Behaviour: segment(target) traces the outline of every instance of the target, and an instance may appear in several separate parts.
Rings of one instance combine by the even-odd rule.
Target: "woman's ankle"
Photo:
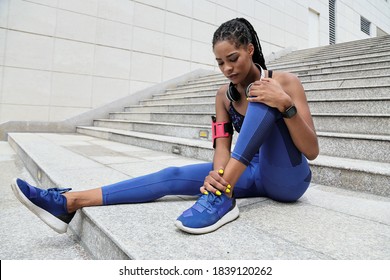
[[[66,211],[67,209],[68,213],[72,213],[79,209],[77,208],[76,203],[76,199],[74,199],[71,193],[66,193],[62,195],[66,198]]]

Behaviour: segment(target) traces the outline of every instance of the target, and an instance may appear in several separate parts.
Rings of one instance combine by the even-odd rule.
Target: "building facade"
[[[390,0],[199,0],[15,0],[0,0],[0,124],[9,121],[25,120],[34,121],[57,121],[69,118],[160,82],[170,79],[199,68],[218,70],[211,48],[211,41],[214,30],[224,21],[237,17],[245,17],[253,24],[259,36],[265,56],[288,48],[301,49],[390,34]]]

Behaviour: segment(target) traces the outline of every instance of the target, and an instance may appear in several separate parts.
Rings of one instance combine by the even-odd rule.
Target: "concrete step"
[[[352,77],[321,79],[302,81],[304,87],[307,92],[313,90],[322,91],[320,90],[341,89],[350,89],[351,92],[358,90],[360,93],[363,87],[365,92],[369,91],[368,95],[377,97],[382,96],[390,96],[388,89],[390,86],[390,75],[375,75],[367,76],[367,72],[363,80],[361,76]],[[223,83],[219,83],[212,86],[197,86],[195,85],[179,87],[178,88],[169,90],[166,94],[155,95],[153,99],[149,100],[145,100],[142,104],[150,104],[154,102],[162,102],[154,100],[167,100],[173,98],[180,98],[191,97],[196,98],[200,96],[209,97],[215,94],[218,89]],[[380,88],[385,88],[384,92],[377,94]],[[361,95],[354,93],[353,97],[359,98]],[[319,77],[322,75],[315,75]],[[370,92],[371,88],[373,92]]]
[[[364,60],[360,59],[345,59],[341,61],[337,60],[332,62],[328,60],[303,63],[299,61],[295,64],[285,65],[281,66],[274,62],[267,64],[269,69],[292,72],[300,76],[302,81],[307,80],[306,76],[311,75],[328,73],[330,78],[335,78],[368,75],[374,76],[375,75],[385,75],[390,72],[386,70],[390,67],[390,60],[388,54],[378,54],[378,55]],[[229,83],[228,79],[219,72],[213,75],[208,75],[182,85],[178,85],[178,89],[182,86],[199,85],[208,85]],[[365,74],[349,75],[349,70],[351,74],[355,71],[364,73]],[[375,71],[379,68],[383,71]],[[363,72],[367,70],[367,74]],[[327,79],[327,76],[323,77]],[[321,79],[323,79],[320,75]]]
[[[338,50],[343,49],[348,49],[352,48],[363,49],[363,48],[370,49],[377,46],[384,45],[388,45],[387,43],[390,39],[388,35],[387,36],[383,36],[366,39],[363,39],[345,42],[327,46],[323,46],[305,49],[295,51],[291,53],[287,56],[281,58],[281,59],[288,58],[291,54],[292,56],[297,55],[306,54],[311,55],[320,51],[324,51],[329,50],[333,53],[334,53]]]
[[[376,56],[382,53],[386,53],[390,51],[389,41],[384,43],[386,45],[379,45],[369,49],[362,47],[358,49],[352,49],[335,50],[328,46],[324,47],[315,52],[303,54],[298,51],[292,52],[287,55],[273,61],[274,64],[284,65],[299,62],[304,63],[310,61],[322,61],[326,60],[330,61],[335,60],[346,60],[362,58],[362,59]]]
[[[380,36],[366,39],[362,39],[340,43],[335,44],[327,46],[322,46],[310,48],[302,50],[298,50],[293,53],[307,53],[311,54],[314,52],[330,50],[334,51],[337,50],[341,49],[358,48],[360,47],[360,49],[365,48],[371,48],[382,44],[386,44],[386,43],[389,39],[389,35],[385,35],[387,36]]]
[[[306,90],[322,88],[341,88],[360,87],[379,86],[386,85],[390,85],[390,75],[386,75],[382,76],[365,76],[364,78],[360,77],[337,78],[329,79],[325,79],[309,81],[302,82],[305,89]],[[390,93],[387,95],[390,96]]]
[[[133,145],[140,146],[144,148],[180,155],[185,157],[208,161],[212,159],[213,151],[209,141],[205,140],[189,139],[171,136],[153,134],[134,131],[129,131],[100,127],[93,127],[79,126],[76,131],[83,134],[108,140]]]
[[[315,85],[322,87],[310,88],[306,88],[307,84],[303,84],[308,100],[330,100],[335,99],[335,100],[343,98],[350,100],[356,99],[357,100],[373,98],[373,100],[382,98],[387,99],[390,95],[390,84],[378,85],[371,85],[353,86],[351,82],[349,86],[341,87],[331,87],[333,86],[326,87],[319,82]],[[211,90],[207,91],[203,91],[195,92],[191,91],[178,94],[162,95],[154,98],[141,101],[139,105],[165,105],[169,104],[171,105],[188,103],[186,104],[205,103],[213,103],[215,99],[216,90]]]
[[[322,88],[337,88],[362,87],[390,85],[390,77],[388,73],[381,75],[373,75],[367,71],[364,79],[361,77],[335,77],[326,79],[326,78],[311,80],[301,81],[305,89],[306,90]],[[207,95],[212,92],[216,93],[217,91],[226,82],[221,82],[219,83],[215,83],[211,85],[192,85],[182,86],[175,89],[167,90],[164,94],[154,95],[153,99],[154,98],[158,99],[172,97],[170,98],[179,97],[189,96],[194,95],[195,96]]]
[[[389,162],[390,156],[390,136],[378,135],[354,134],[327,132],[317,132],[320,146],[321,154],[335,156],[340,156],[348,158],[361,159],[384,162]],[[130,121],[120,120],[106,120],[102,119],[94,121],[94,126],[96,127],[155,134],[190,139],[198,139],[211,141],[211,130],[210,125],[193,125],[177,123],[151,122]]]
[[[230,82],[224,75],[219,72],[215,74],[203,77],[202,77],[199,79],[190,81],[187,83],[178,85],[177,87],[178,89],[181,88],[188,86],[197,86],[204,85],[213,86],[217,84],[219,85],[224,84],[226,84]]]
[[[389,65],[389,54],[382,55],[382,54],[371,58],[361,59],[354,59],[339,61],[315,61],[304,63],[300,63],[280,65],[273,63],[267,66],[267,68],[271,69],[289,71],[310,71],[314,73],[319,69],[333,69],[327,71],[340,71],[344,69],[347,70],[359,69],[359,65],[364,68],[365,67],[383,67]]]
[[[195,198],[182,196],[167,197],[151,203],[118,205],[99,207],[87,207],[79,210],[70,225],[70,229],[94,259],[138,259],[142,260],[171,259],[308,259],[389,259],[390,249],[382,245],[387,244],[390,233],[390,223],[388,209],[390,198],[313,184],[310,188],[298,202],[286,204],[275,202],[265,198],[246,198],[237,200],[240,211],[240,218],[213,233],[196,236],[185,234],[175,228],[173,223],[179,214],[194,203]],[[72,187],[74,191],[78,191],[109,184],[154,172],[169,166],[179,166],[202,162],[183,158],[178,156],[82,135],[36,133],[20,134],[10,134],[10,142],[34,177],[44,187]],[[208,242],[212,240],[227,240],[234,235],[244,235],[246,239],[237,239],[232,242]],[[199,244],[210,244],[199,251]]]
[[[191,97],[199,97],[204,96],[206,97],[212,95],[216,96],[216,93],[220,86],[214,86],[212,87],[206,87],[203,89],[199,89],[195,87],[186,89],[178,89],[174,91],[170,91],[170,92],[164,94],[154,95],[152,99],[149,100],[162,100],[178,98]]]
[[[305,71],[293,69],[291,72],[296,74],[300,79],[306,89],[326,87],[338,87],[359,86],[382,85],[389,84],[390,62],[388,66],[367,68],[362,68],[361,62],[357,65],[356,69],[339,71],[334,67],[330,67],[331,71],[328,73],[322,73],[327,69],[317,69],[313,70],[307,69]],[[221,75],[219,78],[213,76],[213,82],[206,82],[206,80],[198,81],[178,86],[177,88],[168,90],[166,93],[167,96],[180,96],[180,94],[188,94],[188,92],[194,92],[194,94],[200,94],[212,91],[216,92],[220,86],[228,83],[229,81]]]
[[[327,73],[313,73],[311,74],[299,72],[297,73],[299,77],[299,78],[303,83],[307,81],[320,80],[324,79],[326,80],[330,79],[347,78],[353,77],[356,78],[358,77],[363,78],[366,76],[388,76],[390,72],[390,66],[386,66],[388,67],[378,67],[368,68],[344,71],[334,71]]]
[[[214,102],[210,103],[199,103],[193,104],[187,103],[167,104],[140,106],[142,105],[136,105],[125,107],[124,110],[126,112],[136,113],[141,112],[147,113],[160,112],[199,112],[200,107],[203,111],[207,112],[211,112],[215,111],[215,106]]]
[[[210,77],[207,79],[189,81],[188,83],[178,85],[175,89],[171,89],[166,92],[169,93],[172,91],[186,89],[198,88],[205,87],[215,87],[219,88],[222,85],[229,83],[230,81],[225,77],[222,74],[218,73],[219,74],[214,76],[216,77]]]
[[[328,83],[332,86],[338,86],[342,83],[346,86],[350,85],[355,86],[362,85],[360,86],[371,85],[373,81],[376,85],[382,85],[386,80],[385,84],[389,84],[388,79],[390,71],[390,60],[380,62],[376,61],[373,63],[368,63],[360,61],[356,61],[354,64],[337,66],[331,66],[319,67],[311,69],[304,66],[297,68],[279,69],[285,71],[286,70],[297,75],[300,79],[307,89],[313,88],[323,87],[325,86],[324,82]],[[186,94],[190,91],[199,93],[204,91],[208,92],[214,90],[214,92],[222,85],[230,82],[221,74],[217,74],[189,84],[179,86],[167,92],[171,94]],[[207,79],[212,79],[213,83],[207,83],[208,87],[204,88],[198,92],[196,86],[205,86]],[[278,70],[271,65],[269,68]],[[367,81],[361,77],[368,78]]]
[[[362,62],[357,61],[353,63],[346,65],[333,66],[328,64],[320,65],[318,67],[296,66],[298,67],[275,68],[269,68],[274,69],[280,71],[286,71],[294,73],[298,76],[303,75],[325,74],[336,72],[357,71],[366,69],[381,68],[385,68],[390,66],[390,60],[388,59],[386,60],[376,61],[367,63],[362,61]]]
[[[119,120],[147,121],[158,122],[180,123],[191,124],[199,124],[201,125],[210,124],[212,115],[216,114],[212,112],[165,112],[143,113],[117,112],[113,112],[115,113],[110,113],[110,119]]]
[[[390,128],[389,124],[390,116],[389,114],[382,114],[348,113],[338,113],[312,113],[314,121],[317,131],[342,132],[349,133],[365,134],[390,135]],[[213,110],[208,112],[136,112],[116,112],[110,114],[110,118],[114,120],[148,121],[157,122],[180,123],[195,125],[210,125],[210,117],[215,114]]]
[[[362,51],[368,52],[369,51],[375,51],[379,49],[385,49],[389,48],[388,42],[390,41],[388,37],[383,37],[379,38],[370,38],[366,40],[362,40],[350,41],[350,42],[331,45],[315,47],[311,48],[298,50],[294,51],[288,55],[284,56],[279,59],[283,60],[287,60],[292,59],[296,57],[310,57],[322,54],[330,54],[335,55],[339,52],[346,53],[344,52],[354,53]]]
[[[376,114],[378,113],[390,115],[390,95],[389,97],[377,98],[366,98],[352,99],[344,98],[320,99],[316,99],[308,100],[310,109],[312,113],[319,113],[342,114],[359,114],[363,113],[368,114]]]
[[[317,132],[321,155],[325,155],[353,159],[357,159],[380,162],[390,163],[390,136],[382,135],[353,134],[347,133],[323,132]]]
[[[191,92],[190,92],[186,94],[184,93],[179,96],[175,97],[162,97],[150,99],[147,99],[140,102],[140,105],[155,105],[172,104],[170,105],[177,104],[181,104],[186,103],[190,104],[201,103],[211,103],[215,101],[215,96],[216,92],[212,90],[208,92],[202,92],[202,94],[196,95],[195,95]]]
[[[130,131],[98,127],[78,127],[77,131],[83,134],[108,140],[123,143],[140,146],[145,148],[172,153],[196,159],[210,161],[213,156],[213,150],[209,141],[189,139],[159,135]],[[354,179],[349,177],[359,174],[359,176],[366,176],[364,182],[370,181],[377,186],[374,190],[370,184],[368,191],[374,194],[386,193],[386,196],[390,195],[390,183],[385,188],[382,184],[390,181],[390,168],[387,172],[371,173],[368,171],[361,173],[365,163],[372,166],[376,166],[383,171],[390,167],[389,163],[374,161],[365,161],[353,159],[344,159],[341,157],[331,157],[324,155],[324,157],[334,159],[334,165],[330,164],[328,160],[325,165],[319,160],[316,161],[316,168],[334,174],[331,178],[326,177],[327,181],[335,180],[335,185],[339,187],[344,186],[348,188],[352,187]],[[341,179],[334,175],[338,166],[337,161],[348,162],[348,160],[355,162],[360,162],[363,166],[353,166],[346,170],[342,169],[342,172],[347,175]],[[318,177],[313,177],[313,182],[322,183],[324,179],[321,177],[323,173],[317,171]],[[381,192],[376,193],[377,190]],[[329,183],[328,185],[334,185]]]
[[[300,62],[305,63],[309,62],[310,63],[314,61],[320,62],[325,61],[347,61],[355,59],[360,59],[362,60],[380,56],[389,52],[390,50],[388,46],[384,48],[380,47],[377,49],[366,50],[362,49],[358,51],[354,51],[350,52],[346,50],[340,53],[335,52],[329,53],[319,53],[313,54],[306,56],[290,57],[290,59],[282,58],[273,61],[272,63],[280,65],[295,64]]]
[[[179,86],[176,88],[167,90],[164,94],[156,95],[153,96],[156,97],[163,96],[167,95],[169,96],[172,94],[177,94],[189,92],[201,92],[205,91],[214,90],[216,91],[218,88],[226,83],[225,81],[221,81],[219,82],[204,84],[195,84],[183,85]]]
[[[386,60],[383,65],[378,66],[377,60],[374,64],[370,63],[365,63],[360,61],[356,61],[356,64],[346,66],[330,67],[306,68],[297,69],[293,68],[289,69],[289,72],[296,74],[303,83],[307,81],[335,79],[345,78],[349,78],[353,77],[355,78],[369,76],[389,76],[390,70],[390,60]],[[202,86],[206,85],[210,86],[221,85],[229,83],[229,80],[219,73],[212,76],[204,77],[202,79],[191,81],[185,84],[178,85],[176,89],[182,89],[188,86]],[[270,65],[269,68],[272,69],[273,65]],[[348,68],[354,68],[349,70]]]
[[[196,125],[176,123],[155,122],[147,121],[116,120],[108,119],[99,119],[94,121],[94,126],[97,127],[109,128],[122,130],[129,131],[134,131],[147,133],[151,133],[159,135],[174,136],[183,138],[194,139],[205,139],[211,141],[211,130],[210,125]]]
[[[289,55],[288,58],[275,60],[276,61],[271,62],[276,65],[285,66],[291,64],[296,64],[298,63],[303,64],[310,63],[314,61],[320,62],[329,61],[348,61],[353,59],[356,60],[360,59],[361,60],[368,59],[384,54],[388,54],[390,51],[390,46],[380,47],[380,46],[374,50],[367,50],[361,49],[357,51],[352,50],[344,50],[336,53],[332,52],[323,52],[307,56],[305,55],[301,56],[297,56]]]
[[[348,114],[333,113],[335,114],[325,113],[322,114],[318,113],[313,113],[313,120],[317,131],[339,132],[342,133],[370,134],[383,135],[390,135],[390,115],[374,114],[361,114],[363,113],[355,114]]]
[[[322,99],[310,99],[308,100],[311,112],[314,113],[329,113],[333,114],[338,113],[351,114],[355,113],[360,114],[360,113],[375,114],[379,112],[383,114],[390,114],[390,97],[384,97],[382,98],[366,98],[352,99],[344,98]],[[198,112],[200,108],[206,112],[211,112],[215,111],[215,105],[213,101],[212,103],[197,103],[193,104],[187,103],[165,104],[144,106],[136,105],[125,107],[124,111],[134,113],[143,113],[166,112]]]
[[[368,57],[374,55],[378,53],[385,52],[389,51],[390,41],[390,36],[384,36],[380,38],[372,38],[350,42],[326,46],[294,51],[273,61],[275,63],[291,63],[297,61],[301,63],[305,63],[306,61],[340,59],[348,59],[352,56],[360,55],[358,56]]]
[[[357,191],[361,191],[373,193],[380,195],[389,196],[390,192],[390,163],[382,163],[373,161],[353,159],[322,155],[315,160],[310,162],[312,169],[313,177],[316,183],[321,184],[331,183],[332,186],[349,189]]]
[[[355,99],[364,98],[385,98],[389,97],[390,85],[379,85],[381,86],[374,85],[369,86],[353,86],[342,88],[327,87],[312,89],[305,89],[305,92],[308,99],[331,99],[336,98],[334,99],[341,98]]]

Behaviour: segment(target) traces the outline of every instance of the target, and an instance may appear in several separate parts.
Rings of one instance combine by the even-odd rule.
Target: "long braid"
[[[216,43],[220,41],[227,40],[234,42],[237,47],[251,43],[254,45],[254,54],[252,58],[253,62],[258,63],[263,69],[267,69],[261,47],[259,39],[256,32],[253,27],[246,19],[242,18],[237,18],[231,20],[224,23],[216,30],[214,34],[212,43],[213,47]]]
[[[252,36],[252,44],[254,45],[255,49],[253,57],[253,60],[254,62],[259,64],[263,69],[267,69],[266,64],[265,66],[265,61],[260,42],[256,32],[250,22],[243,18],[238,18],[237,20],[245,24],[248,28]]]

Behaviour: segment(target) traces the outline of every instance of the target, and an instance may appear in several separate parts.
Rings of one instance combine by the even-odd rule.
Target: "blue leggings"
[[[300,198],[310,185],[311,173],[306,159],[293,143],[287,128],[279,111],[260,103],[249,103],[245,118],[238,138],[232,153],[232,157],[246,165],[247,167],[234,187],[234,193],[236,198],[249,197],[265,197],[284,202],[293,202]],[[205,178],[213,168],[213,163],[202,163],[180,167],[170,167],[155,173],[123,181],[102,187],[103,205],[149,202],[167,195],[199,195],[199,189],[203,184]]]

